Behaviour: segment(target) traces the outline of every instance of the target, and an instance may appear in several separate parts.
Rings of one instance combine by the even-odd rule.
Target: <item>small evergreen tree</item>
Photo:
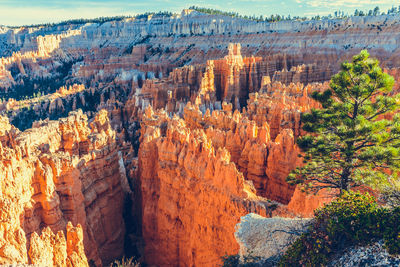
[[[377,59],[369,58],[368,51],[364,50],[358,55],[354,56],[352,62],[346,62],[342,64],[340,72],[332,77],[329,90],[321,92],[313,92],[312,97],[322,104],[322,109],[314,109],[310,112],[302,115],[303,129],[309,133],[297,140],[298,145],[304,152],[304,166],[296,169],[288,176],[287,181],[292,184],[302,184],[304,189],[310,189],[315,192],[323,188],[335,188],[340,189],[340,193],[354,187],[364,184],[379,186],[388,181],[388,172],[392,175],[391,180],[395,176],[400,164],[400,116],[394,113],[399,107],[399,95],[393,95],[392,90],[394,83],[394,78],[383,72]]]
[[[373,15],[376,16],[380,14],[380,8],[377,6],[376,6],[373,11]]]
[[[373,11],[371,10],[369,10],[368,15],[368,16],[372,16],[373,15]]]

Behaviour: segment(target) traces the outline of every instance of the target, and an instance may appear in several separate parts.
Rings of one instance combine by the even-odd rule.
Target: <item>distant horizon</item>
[[[335,3],[328,0],[285,0],[281,1],[265,0],[251,0],[239,1],[235,0],[225,4],[222,0],[210,1],[197,1],[165,0],[167,1],[156,0],[151,2],[119,0],[115,1],[105,0],[96,1],[92,0],[87,1],[73,0],[67,2],[58,0],[40,0],[36,1],[18,0],[0,0],[0,10],[2,14],[0,18],[0,25],[7,26],[20,26],[51,23],[57,23],[68,20],[79,19],[92,19],[100,17],[127,16],[133,16],[149,12],[153,12],[166,11],[174,13],[179,13],[184,9],[194,6],[216,9],[229,12],[233,12],[249,16],[253,15],[258,16],[282,15],[287,16],[313,17],[318,15],[325,16],[339,10],[344,12],[345,14],[352,15],[356,9],[366,11],[373,9],[378,6],[381,12],[385,12],[392,7],[400,7],[400,2],[396,0],[337,0]]]

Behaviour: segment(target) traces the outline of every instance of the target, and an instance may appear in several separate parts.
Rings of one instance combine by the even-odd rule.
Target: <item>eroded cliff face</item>
[[[295,187],[288,185],[285,180],[290,171],[301,164],[300,151],[295,143],[295,137],[292,129],[299,129],[299,121],[295,125],[301,111],[309,110],[315,103],[306,95],[316,88],[312,86],[305,88],[293,84],[287,88],[277,84],[274,91],[280,98],[288,97],[288,102],[279,102],[268,92],[251,95],[249,109],[241,112],[237,110],[233,111],[232,104],[222,103],[222,110],[207,111],[203,114],[200,109],[201,103],[193,104],[189,103],[185,106],[182,119],[175,115],[171,118],[166,111],[153,111],[152,106],[147,107],[141,121],[141,133],[136,178],[140,184],[142,199],[142,210],[143,238],[145,246],[144,255],[146,263],[162,266],[166,265],[181,266],[215,266],[224,254],[237,254],[238,248],[233,236],[234,226],[242,214],[247,214],[250,210],[268,217],[274,215],[289,217],[297,215],[310,216],[314,210],[330,200],[326,195],[308,196]],[[297,116],[283,116],[277,124],[286,127],[275,129],[279,133],[272,140],[268,116],[264,115],[260,126],[248,117],[259,113],[254,105],[262,103],[267,111],[271,108],[271,103],[284,106],[277,111],[277,115],[296,112]],[[297,95],[301,100],[295,101]]]
[[[249,95],[249,99],[247,102],[247,107],[246,114],[250,119],[255,121],[260,126],[266,122],[270,125],[270,137],[274,140],[283,129],[291,129],[296,138],[302,133],[301,127],[300,114],[309,111],[313,108],[320,108],[319,104],[309,96],[314,91],[326,90],[329,86],[328,83],[313,83],[305,85],[300,83],[292,83],[285,85],[279,82],[269,82],[267,77],[259,92]]]
[[[384,63],[386,67],[395,67],[399,59],[399,54],[396,49],[399,30],[398,15],[367,17],[355,17],[343,20],[304,21],[287,21],[275,23],[259,22],[216,15],[208,15],[189,10],[179,15],[167,16],[149,16],[102,23],[59,25],[47,27],[23,27],[15,29],[3,28],[0,35],[3,44],[0,48],[0,87],[11,88],[26,83],[24,77],[45,79],[58,77],[65,71],[69,78],[84,82],[114,79],[122,81],[126,79],[130,81],[140,72],[156,77],[167,77],[173,69],[185,65],[206,64],[208,60],[216,60],[217,64],[230,50],[229,43],[241,43],[243,56],[250,59],[243,61],[247,73],[252,79],[241,81],[250,87],[249,92],[259,90],[255,83],[264,75],[268,74],[271,78],[284,83],[297,82],[305,83],[326,81],[338,70],[340,62],[349,58],[363,48],[367,48]],[[235,67],[232,71],[233,76],[243,76],[243,71]],[[264,65],[269,73],[258,74],[257,69]],[[226,81],[222,81],[221,87],[226,88]],[[257,62],[260,58],[267,59],[262,63]],[[239,97],[240,102],[243,106],[246,102]],[[220,64],[215,65],[227,69]]]
[[[221,262],[221,256],[237,253],[238,247],[234,237],[234,227],[242,215],[253,212],[266,216],[287,211],[282,207],[256,195],[252,184],[245,180],[242,174],[231,159],[231,155],[225,147],[215,146],[213,140],[204,129],[198,128],[194,129],[189,126],[186,119],[181,119],[177,117],[169,118],[165,112],[153,112],[152,108],[148,107],[142,121],[141,138],[139,153],[138,178],[140,182],[143,206],[142,210],[143,237],[145,245],[144,255],[146,263],[161,266],[214,266]]]
[[[1,183],[2,215],[8,220],[2,220],[2,238],[5,242],[2,246],[1,263],[50,263],[53,258],[54,266],[67,262],[74,266],[82,266],[80,262],[87,264],[86,258],[99,265],[109,262],[123,253],[124,223],[122,216],[123,200],[124,194],[121,184],[126,178],[120,167],[121,158],[115,142],[115,133],[110,127],[106,111],[102,110],[89,125],[86,115],[81,112],[71,113],[69,117],[56,121],[36,123],[32,129],[22,132],[11,126],[6,118],[2,117],[0,173],[3,178]],[[62,233],[66,229],[66,240]],[[77,228],[73,228],[71,224],[75,225],[79,224]],[[83,254],[83,244],[86,250]]]
[[[42,232],[40,236],[35,232],[31,235],[31,239],[29,245],[30,248],[28,253],[31,264],[42,266],[76,266],[89,267],[84,250],[83,241],[83,233],[82,228],[78,223],[78,227],[73,227],[71,223],[68,221],[66,232],[66,239],[62,230],[54,234],[48,226]]]
[[[25,48],[23,53],[22,51],[13,52],[11,56],[0,58],[0,87],[8,88],[15,84],[16,82],[12,74],[11,67],[16,67],[21,74],[25,75],[28,73],[33,76],[37,76],[43,78],[47,76],[52,76],[51,72],[55,68],[50,64],[46,64],[48,68],[43,68],[42,66],[45,61],[54,56],[53,51],[59,50],[61,42],[65,39],[82,34],[78,28],[74,30],[70,30],[57,34],[53,34],[33,36],[26,35],[24,39]],[[16,42],[12,37],[10,43]],[[65,57],[62,52],[61,54],[64,59],[69,59]],[[10,35],[14,37],[14,34]]]

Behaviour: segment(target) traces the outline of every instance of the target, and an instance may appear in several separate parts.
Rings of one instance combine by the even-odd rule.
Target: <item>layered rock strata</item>
[[[253,55],[256,61],[260,57],[267,59],[269,76],[283,82],[323,82],[338,70],[340,62],[359,52],[360,49],[367,48],[389,68],[395,67],[399,59],[398,47],[399,15],[387,15],[368,17],[353,17],[346,19],[335,19],[316,21],[284,21],[275,23],[261,22],[223,16],[202,14],[193,10],[172,16],[160,15],[152,15],[104,23],[70,24],[37,27],[3,28],[0,33],[0,84],[3,89],[21,83],[20,78],[24,76],[46,78],[57,75],[55,69],[64,62],[74,60],[79,62],[73,63],[72,76],[78,79],[88,79],[93,77],[97,80],[119,76],[123,79],[132,75],[132,70],[152,73],[156,77],[167,76],[174,68],[191,64],[206,64],[207,60],[222,58],[229,52],[229,43],[242,43],[242,55],[249,57]]]

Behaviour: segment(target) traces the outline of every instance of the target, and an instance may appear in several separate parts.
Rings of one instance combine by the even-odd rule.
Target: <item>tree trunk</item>
[[[343,192],[348,190],[349,184],[350,168],[346,167],[348,168],[344,168],[340,179],[341,179],[340,184],[341,185],[340,190],[340,194],[341,196]]]

